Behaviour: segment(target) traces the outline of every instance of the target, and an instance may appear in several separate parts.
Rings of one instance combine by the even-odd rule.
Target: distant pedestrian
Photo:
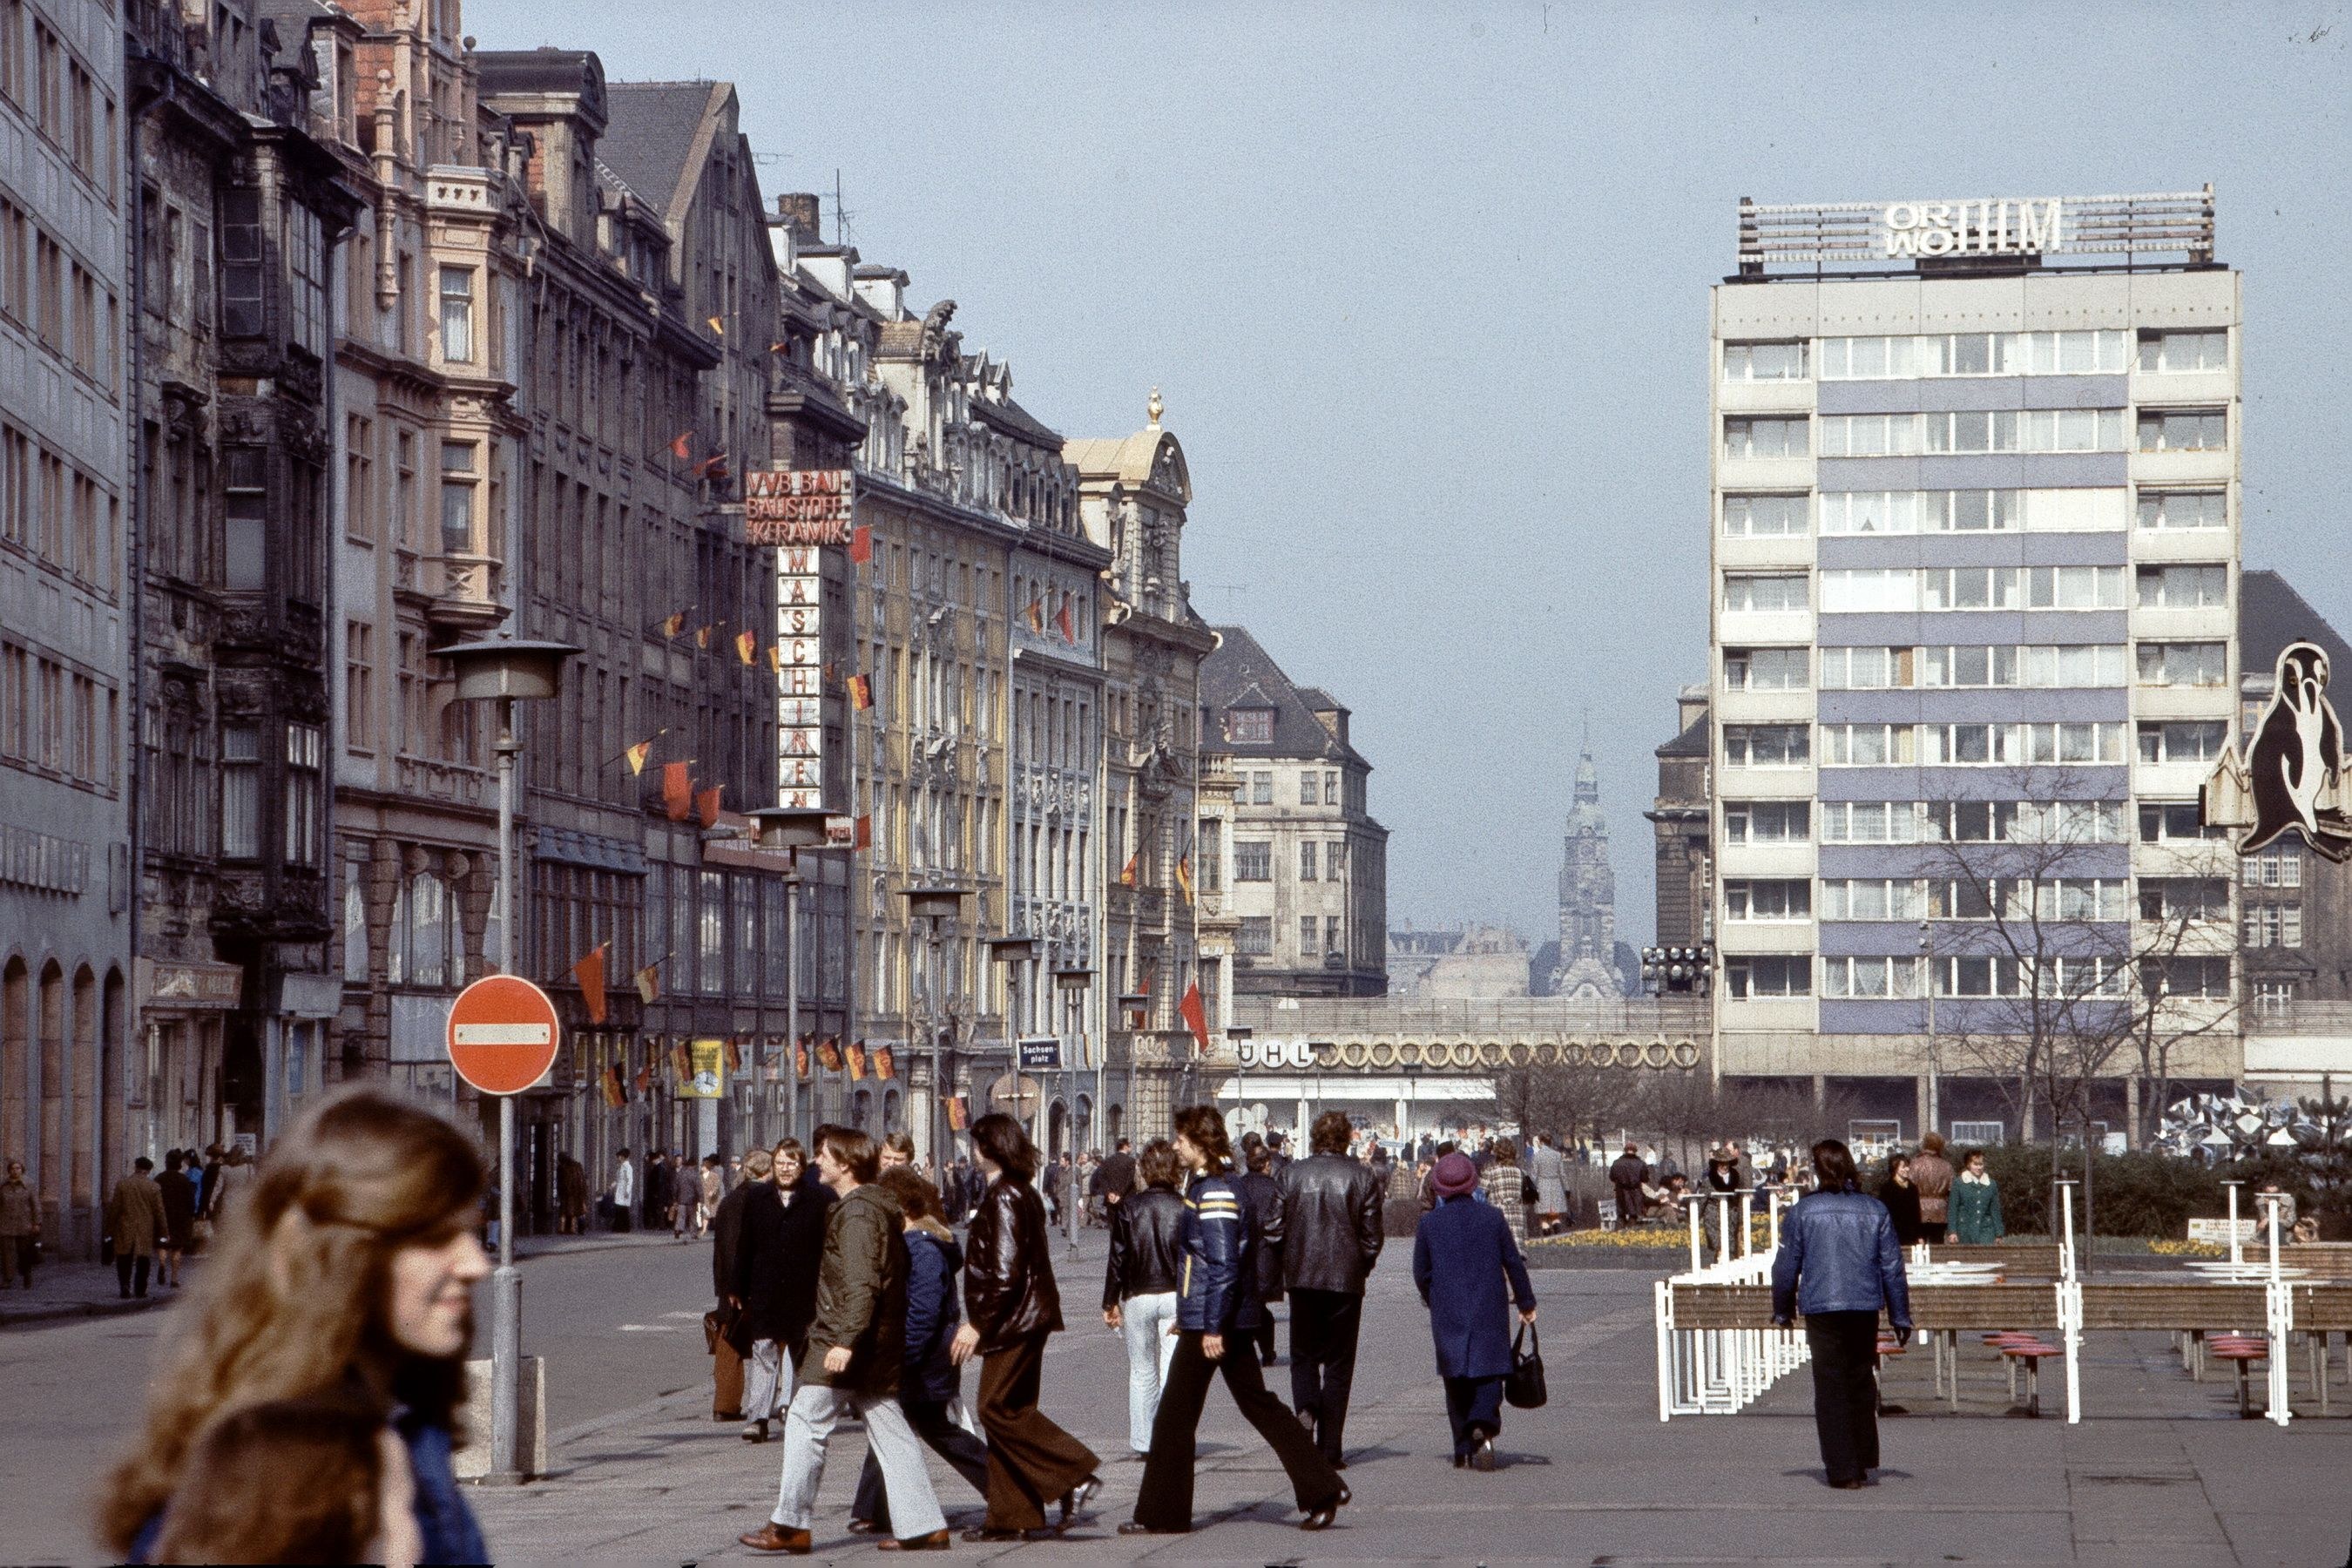
[[[971,1128],[975,1163],[989,1182],[971,1223],[966,1244],[965,1322],[955,1337],[951,1351],[958,1366],[976,1352],[982,1356],[977,1410],[989,1447],[988,1509],[982,1527],[965,1532],[967,1540],[1003,1541],[1058,1531],[1075,1520],[1099,1486],[1095,1455],[1037,1408],[1046,1340],[1064,1327],[1043,1205],[1030,1181],[1036,1172],[1037,1152],[1013,1119],[1001,1112],[982,1116]],[[1047,1500],[1058,1500],[1059,1516],[1049,1528],[1043,1510]]]
[[[1290,1301],[1291,1405],[1314,1436],[1318,1450],[1335,1470],[1345,1469],[1344,1431],[1351,1393],[1366,1281],[1384,1248],[1384,1188],[1378,1166],[1367,1166],[1349,1155],[1349,1125],[1344,1111],[1325,1111],[1311,1126],[1309,1157],[1291,1163],[1282,1176],[1285,1230],[1283,1273]]]
[[[1444,1382],[1455,1467],[1491,1470],[1496,1462],[1493,1440],[1499,1433],[1503,1384],[1513,1364],[1507,1308],[1515,1300],[1521,1323],[1536,1321],[1537,1303],[1519,1248],[1500,1209],[1474,1201],[1478,1174],[1468,1158],[1455,1153],[1439,1161],[1433,1176],[1440,1205],[1422,1219],[1416,1232],[1413,1268],[1414,1283],[1430,1312],[1437,1370]]]
[[[204,1215],[205,1187],[205,1173],[204,1166],[204,1156],[195,1149],[192,1147],[184,1152],[184,1170],[191,1182],[195,1202],[195,1214],[199,1218]]]
[[[570,1152],[559,1155],[557,1175],[559,1212],[559,1234],[578,1235],[583,1233],[588,1207],[588,1182],[585,1168]]]
[[[1735,1145],[1719,1145],[1710,1151],[1699,1196],[1704,1206],[1701,1218],[1705,1242],[1717,1263],[1737,1253],[1731,1226],[1738,1223],[1740,1185],[1738,1172],[1738,1154]]]
[[[1646,1168],[1635,1146],[1627,1142],[1620,1157],[1610,1166],[1608,1173],[1615,1204],[1618,1227],[1628,1227],[1641,1223],[1644,1210],[1643,1192]]]
[[[1910,1176],[1911,1158],[1900,1152],[1890,1155],[1886,1175],[1876,1195],[1888,1212],[1898,1244],[1907,1247],[1919,1241],[1921,1233],[1921,1200],[1919,1191]]]
[[[811,1527],[829,1440],[844,1415],[857,1415],[883,1470],[899,1537],[880,1543],[892,1550],[945,1550],[950,1540],[916,1439],[897,1400],[905,1354],[904,1331],[908,1301],[908,1248],[898,1205],[874,1182],[879,1172],[878,1152],[870,1137],[853,1129],[828,1127],[818,1139],[816,1165],[820,1177],[837,1198],[827,1214],[814,1319],[797,1371],[801,1384],[791,1402],[777,1503],[768,1521],[738,1540],[753,1550],[806,1555],[812,1550]]]
[[[1089,1191],[1103,1200],[1105,1223],[1108,1224],[1117,1208],[1125,1198],[1139,1188],[1137,1160],[1129,1139],[1122,1137],[1116,1140],[1113,1152],[1097,1166]]]
[[[25,1181],[23,1162],[13,1159],[6,1161],[5,1181],[0,1181],[0,1289],[21,1276],[25,1289],[32,1289],[35,1268],[38,1258],[41,1221],[37,1197]]]
[[[669,1213],[674,1239],[681,1243],[688,1239],[688,1232],[694,1228],[696,1210],[700,1199],[700,1183],[697,1165],[688,1162],[682,1151],[673,1151],[668,1168],[670,1179]]]
[[[611,1209],[611,1226],[614,1232],[626,1233],[631,1230],[637,1189],[635,1170],[629,1148],[619,1149],[614,1178],[607,1195]]]
[[[714,1358],[713,1418],[718,1421],[744,1420],[746,1360],[758,1337],[746,1309],[745,1291],[751,1281],[744,1271],[746,1215],[751,1205],[778,1203],[774,1184],[767,1179],[772,1172],[772,1157],[767,1150],[754,1150],[738,1162],[744,1179],[721,1202],[713,1221],[712,1269],[716,1318],[710,1348]],[[762,1422],[775,1417],[777,1407],[762,1411]]]
[[[453,1474],[452,1446],[465,1392],[474,1288],[490,1270],[472,1225],[484,1174],[471,1138],[433,1113],[383,1090],[359,1088],[323,1100],[278,1138],[245,1194],[224,1216],[209,1262],[184,1307],[169,1315],[160,1371],[149,1383],[145,1424],[106,1484],[100,1508],[100,1537],[116,1559],[153,1563],[166,1514],[196,1483],[191,1452],[217,1417],[272,1401],[327,1398],[354,1402],[404,1448],[413,1487],[406,1505],[421,1543],[409,1560],[424,1563],[480,1563],[493,1559]],[[243,1542],[215,1560],[250,1560]],[[254,1521],[257,1544],[275,1522]]]
[[[1912,1161],[1910,1176],[1919,1194],[1921,1239],[1932,1245],[1942,1245],[1948,1240],[1948,1202],[1955,1177],[1954,1167],[1945,1156],[1946,1142],[1940,1133],[1929,1131],[1921,1139],[1919,1154]]]
[[[1861,1194],[1853,1158],[1843,1142],[1824,1139],[1811,1148],[1819,1188],[1799,1201],[1785,1221],[1772,1271],[1774,1321],[1786,1329],[1801,1311],[1813,1373],[1817,1435],[1828,1486],[1847,1490],[1875,1483],[1868,1473],[1878,1467],[1876,1358],[1877,1327],[1882,1309],[1900,1342],[1908,1342],[1912,1324],[1904,1265],[1891,1220],[1883,1204]]]
[[[1269,1142],[1250,1150],[1247,1171],[1236,1176],[1236,1184],[1247,1211],[1252,1236],[1253,1298],[1257,1306],[1256,1324],[1252,1339],[1262,1366],[1271,1367],[1277,1363],[1276,1331],[1272,1306],[1284,1299],[1285,1214],[1282,1187],[1272,1173],[1276,1152]]]
[[[1170,1143],[1156,1140],[1146,1147],[1139,1165],[1145,1190],[1129,1194],[1111,1210],[1110,1234],[1103,1294],[1103,1317],[1107,1325],[1124,1332],[1129,1372],[1129,1448],[1139,1460],[1150,1451],[1152,1424],[1176,1345],[1176,1309],[1183,1259],[1181,1234],[1186,1205],[1176,1191],[1183,1171]]]
[[[164,1235],[158,1247],[157,1275],[160,1283],[173,1289],[178,1289],[184,1251],[191,1242],[195,1215],[194,1186],[183,1170],[184,1157],[178,1150],[167,1152],[164,1172],[156,1181],[164,1215]]]
[[[154,1255],[169,1238],[162,1194],[152,1176],[152,1161],[143,1155],[134,1160],[132,1173],[120,1179],[108,1201],[104,1216],[104,1232],[111,1246],[121,1297],[128,1298],[135,1297],[146,1298]]]
[[[202,1214],[217,1225],[227,1219],[232,1202],[253,1182],[254,1167],[243,1145],[231,1145],[208,1171],[205,1184]]]
[[[1183,1235],[1185,1259],[1178,1312],[1179,1345],[1168,1373],[1133,1519],[1120,1525],[1121,1534],[1187,1533],[1192,1526],[1197,1429],[1211,1382],[1221,1374],[1241,1414],[1271,1447],[1286,1470],[1306,1531],[1328,1529],[1349,1493],[1302,1425],[1265,1388],[1250,1344],[1257,1307],[1247,1211],[1230,1171],[1234,1159],[1223,1117],[1213,1106],[1195,1105],[1176,1112],[1173,1147],[1191,1175]]]
[[[1949,1202],[1950,1240],[1962,1245],[1989,1245],[2000,1239],[2005,1233],[1998,1185],[1987,1170],[1982,1150],[1970,1150],[1965,1157],[1962,1171],[1952,1185]]]
[[[1535,1190],[1536,1234],[1547,1237],[1561,1231],[1569,1206],[1567,1166],[1564,1158],[1549,1135],[1534,1135],[1525,1163],[1526,1173]]]
[[[1514,1240],[1523,1247],[1528,1237],[1527,1174],[1520,1165],[1517,1143],[1508,1137],[1497,1137],[1490,1146],[1491,1161],[1481,1173],[1479,1192],[1484,1201],[1502,1213],[1509,1225]]]
[[[701,1164],[699,1175],[700,1191],[696,1217],[697,1240],[706,1238],[725,1190],[724,1170],[719,1155],[713,1154],[705,1158]]]

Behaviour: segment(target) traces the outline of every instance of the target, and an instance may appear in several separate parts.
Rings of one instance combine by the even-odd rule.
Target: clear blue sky
[[[2352,629],[2345,482],[2352,399],[2352,5],[1853,5],[698,4],[467,2],[465,26],[486,47],[592,47],[612,79],[723,78],[737,82],[765,192],[802,189],[845,189],[850,237],[866,258],[908,269],[919,301],[953,297],[966,343],[1012,364],[1017,398],[1068,437],[1118,435],[1140,426],[1149,387],[1160,384],[1197,486],[1184,562],[1203,615],[1247,622],[1291,675],[1349,703],[1390,843],[1391,920],[1503,919],[1546,938],[1581,711],[1587,710],[1616,846],[1622,931],[1649,936],[1651,750],[1672,732],[1674,692],[1706,665],[1706,289],[1733,267],[1735,202],[2217,189],[2220,258],[2245,271],[2246,562],[2282,568],[2339,627]]]

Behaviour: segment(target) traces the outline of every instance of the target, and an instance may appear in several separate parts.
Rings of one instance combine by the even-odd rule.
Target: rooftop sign
[[[1790,266],[1866,269],[1939,259],[2114,256],[2210,262],[2215,227],[2210,185],[2200,192],[2126,195],[1933,198],[1807,205],[1740,204],[1738,245],[1741,274],[1759,277],[1769,268]]]

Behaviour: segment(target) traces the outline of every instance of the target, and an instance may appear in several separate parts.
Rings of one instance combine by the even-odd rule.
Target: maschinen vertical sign
[[[779,547],[777,553],[779,635],[776,651],[779,689],[779,804],[791,809],[824,809],[823,762],[823,661],[821,550],[811,545]]]

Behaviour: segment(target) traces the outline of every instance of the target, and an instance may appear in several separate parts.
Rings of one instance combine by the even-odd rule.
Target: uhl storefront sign
[[[2038,255],[2063,249],[2061,199],[2041,199],[1893,203],[1883,210],[1884,254],[1887,258],[1978,255]]]

